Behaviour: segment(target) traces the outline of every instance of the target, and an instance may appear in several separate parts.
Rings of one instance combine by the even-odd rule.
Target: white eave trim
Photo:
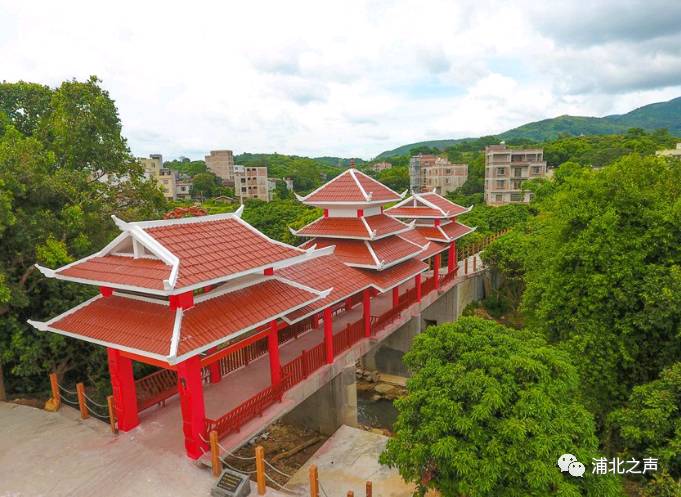
[[[182,308],[177,308],[176,311],[171,341],[169,353],[169,358],[176,357],[179,345],[181,334],[181,328],[182,322],[183,312]]]
[[[351,177],[352,177],[363,196],[365,197],[366,201],[371,201],[371,194],[366,192],[357,178],[355,172],[353,168],[349,169]]]
[[[376,267],[380,269],[381,268],[383,268],[384,264],[384,262],[379,260],[376,253],[371,245],[368,241],[365,241],[365,244],[369,252],[376,264]]]

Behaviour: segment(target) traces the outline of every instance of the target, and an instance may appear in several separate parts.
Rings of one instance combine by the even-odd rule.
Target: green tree
[[[398,468],[402,477],[418,485],[420,496],[433,487],[446,496],[478,497],[613,496],[622,495],[615,480],[586,473],[583,481],[561,474],[556,462],[563,453],[569,452],[585,463],[598,454],[592,416],[579,401],[579,378],[567,355],[528,332],[515,331],[490,321],[476,318],[461,318],[456,322],[429,328],[415,338],[413,346],[404,359],[412,374],[407,385],[407,396],[395,402],[399,413],[395,427],[396,433],[381,456],[381,462]]]
[[[34,263],[55,267],[89,254],[112,239],[118,231],[110,219],[111,213],[128,220],[159,217],[165,209],[165,202],[158,188],[144,178],[141,168],[132,158],[120,133],[121,126],[114,103],[94,77],[85,82],[68,81],[51,91],[48,108],[33,113],[37,122],[20,121],[23,132],[14,125],[12,119],[0,111],[0,122],[4,123],[0,136],[0,283],[0,360],[9,392],[31,392],[47,387],[47,371],[65,374],[75,370],[80,379],[101,374],[106,364],[101,348],[49,333],[38,332],[26,323],[27,318],[46,319],[81,302],[96,290],[90,287],[48,280],[36,272]],[[35,87],[22,83],[4,83],[0,95],[12,94],[16,102],[31,102]]]
[[[623,450],[622,457],[633,457],[640,460],[646,457],[654,457],[659,459],[660,468],[677,480],[681,478],[681,362],[678,362],[663,370],[659,378],[649,383],[634,387],[626,406],[611,413],[609,420],[613,428],[618,434]]]
[[[394,167],[381,171],[378,175],[377,180],[399,193],[400,193],[409,188],[409,172],[407,167],[403,166]]]
[[[543,330],[551,341],[563,344],[573,355],[582,375],[584,387],[592,408],[601,418],[626,399],[633,386],[653,381],[663,369],[677,360],[681,353],[681,251],[681,163],[660,158],[630,155],[599,171],[581,170],[578,174],[566,175],[556,192],[540,203],[538,217],[528,233],[530,250],[525,258],[525,282],[524,307],[530,323]]]
[[[219,187],[217,177],[214,173],[202,172],[204,173],[199,173],[194,176],[192,182],[192,193],[204,198],[209,198],[216,192]]]

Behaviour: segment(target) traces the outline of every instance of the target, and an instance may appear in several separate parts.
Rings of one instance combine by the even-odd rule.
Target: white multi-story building
[[[461,187],[468,179],[468,164],[452,164],[446,158],[428,154],[420,154],[410,158],[410,187],[412,191],[416,193],[432,191],[442,195]]]
[[[493,145],[485,147],[485,173],[484,194],[485,202],[489,205],[502,205],[510,203],[529,203],[532,197],[532,192],[524,190],[522,185],[525,180],[546,176],[546,163],[543,159],[543,149],[510,149],[503,144]]]

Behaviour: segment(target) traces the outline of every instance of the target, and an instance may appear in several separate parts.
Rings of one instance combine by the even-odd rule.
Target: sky
[[[183,155],[197,160],[213,149],[232,149],[236,153],[251,152],[371,158],[388,149],[423,140],[482,136],[501,132],[525,123],[565,114],[602,116],[681,96],[681,3],[677,0],[531,1],[463,0],[267,1],[163,2],[119,0],[115,2],[0,0],[0,80],[37,82],[54,86],[65,80],[97,75],[117,105],[131,151],[138,156],[161,152],[167,160]]]

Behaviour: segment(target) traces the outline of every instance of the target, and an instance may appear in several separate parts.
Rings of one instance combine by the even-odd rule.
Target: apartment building
[[[254,198],[266,201],[270,201],[270,195],[269,184],[266,167],[255,167],[239,165],[233,165],[233,172],[235,196],[239,198],[241,202],[248,198]]]
[[[674,157],[681,158],[681,143],[677,143],[676,148],[672,149],[661,150],[656,152],[656,155],[660,156],[669,157]]]
[[[385,162],[379,162],[369,166],[372,170],[378,173],[379,172],[392,168],[392,164],[384,161]]]
[[[152,154],[147,158],[137,158],[144,168],[145,177],[149,179],[155,179],[157,183],[161,186],[164,195],[166,199],[173,200],[177,200],[177,182],[179,178],[177,172],[163,167],[163,160],[161,154]]]
[[[420,154],[410,158],[410,187],[412,191],[417,193],[429,191],[434,191],[439,194],[443,195],[460,187],[468,180],[468,164],[452,164],[446,158],[428,154]]]
[[[527,180],[546,176],[546,163],[543,158],[543,149],[508,149],[504,143],[485,147],[485,173],[484,194],[485,202],[489,205],[502,205],[510,203],[529,203],[532,197],[532,192],[522,190],[522,183]]]
[[[230,183],[234,182],[234,165],[235,167],[233,152],[230,150],[214,150],[204,157],[207,169],[212,172],[224,182],[222,183]]]

